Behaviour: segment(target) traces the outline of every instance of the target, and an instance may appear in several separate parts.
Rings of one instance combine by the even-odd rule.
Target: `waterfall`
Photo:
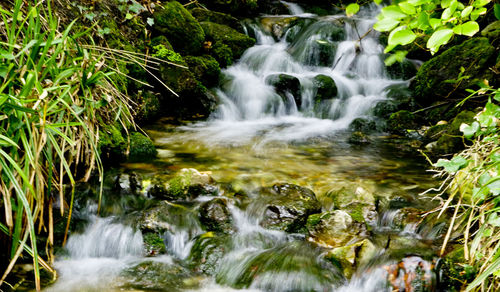
[[[297,141],[319,136],[329,136],[348,127],[355,118],[371,117],[371,111],[378,102],[387,99],[386,90],[391,85],[405,83],[400,80],[390,80],[385,73],[383,47],[378,40],[378,33],[371,29],[376,20],[375,16],[378,12],[378,7],[374,5],[365,9],[357,16],[350,18],[340,15],[321,17],[303,14],[296,4],[284,2],[290,8],[292,16],[265,16],[246,28],[256,36],[257,44],[247,50],[237,63],[223,71],[223,77],[220,87],[215,90],[220,102],[218,109],[212,114],[208,122],[203,122],[185,128],[198,131],[201,140],[211,143],[246,143],[259,136],[264,141]]]

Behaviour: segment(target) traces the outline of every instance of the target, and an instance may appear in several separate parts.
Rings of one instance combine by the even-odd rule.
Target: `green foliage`
[[[349,17],[353,16],[355,14],[359,11],[360,7],[359,4],[355,3],[350,3],[346,8],[346,15]]]
[[[412,43],[418,38],[426,39],[426,48],[430,50],[432,54],[436,53],[442,45],[447,44],[454,35],[459,35],[472,36],[479,32],[479,25],[476,21],[480,16],[486,14],[487,10],[485,6],[491,2],[491,0],[475,0],[465,4],[456,0],[435,0],[431,1],[423,0],[408,0],[406,1],[395,1],[394,3],[383,8],[378,16],[378,22],[374,25],[374,29],[383,32],[390,32],[389,36],[388,45],[385,50],[386,54],[399,46],[403,46]]]
[[[4,21],[1,32],[0,58],[0,192],[3,202],[0,229],[10,237],[10,263],[4,273],[3,280],[23,252],[27,252],[33,259],[36,289],[40,290],[40,266],[49,271],[54,272],[48,264],[53,260],[52,251],[54,227],[52,221],[52,209],[55,199],[54,194],[59,194],[61,216],[66,214],[65,185],[74,186],[76,179],[87,180],[96,169],[102,174],[102,167],[97,145],[100,129],[100,122],[116,121],[119,125],[128,126],[133,124],[128,100],[116,90],[111,79],[112,74],[105,71],[103,58],[90,47],[84,46],[76,41],[83,35],[72,35],[73,22],[63,31],[59,31],[58,20],[51,7],[51,2],[37,2],[17,0],[9,7],[0,6],[0,15]],[[42,260],[37,249],[37,230],[48,230],[48,261]],[[68,216],[70,220],[74,193],[73,191]],[[86,170],[77,174],[77,169]]]

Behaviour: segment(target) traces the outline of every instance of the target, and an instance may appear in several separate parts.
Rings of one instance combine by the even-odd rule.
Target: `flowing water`
[[[419,280],[416,275],[423,275],[425,285],[433,286],[431,263],[435,247],[433,243],[440,231],[440,225],[417,225],[415,220],[402,225],[398,220],[409,207],[427,210],[434,206],[429,197],[418,195],[434,183],[425,172],[426,163],[401,141],[388,139],[381,134],[370,136],[372,143],[366,145],[350,144],[348,126],[359,117],[381,123],[372,117],[373,108],[379,102],[385,100],[390,89],[407,86],[407,81],[388,79],[383,62],[383,47],[379,43],[377,33],[371,30],[378,8],[374,6],[363,10],[352,20],[340,15],[321,17],[306,13],[296,4],[283,2],[290,10],[290,15],[264,16],[246,23],[247,33],[257,38],[257,44],[246,51],[237,63],[223,71],[223,78],[219,87],[214,89],[220,101],[219,107],[207,121],[191,124],[173,125],[163,120],[146,129],[159,149],[158,159],[145,163],[130,163],[123,165],[126,172],[133,171],[144,179],[160,173],[167,179],[183,168],[195,168],[209,173],[218,183],[231,185],[232,190],[245,194],[244,200],[234,196],[226,199],[232,223],[231,231],[225,234],[206,232],[198,217],[199,207],[214,197],[202,196],[194,199],[156,205],[148,198],[116,193],[103,203],[105,218],[94,215],[96,207],[90,202],[79,204],[79,218],[88,223],[85,229],[70,236],[64,253],[60,255],[56,263],[60,278],[48,291],[362,291],[390,291],[395,287],[410,289],[408,281]],[[253,190],[281,182],[286,182],[309,188],[315,193],[325,212],[335,208],[328,194],[330,190],[353,189],[359,194],[375,194],[380,202],[366,237],[373,243],[372,255],[348,273],[328,258],[329,249],[308,240],[305,232],[292,233],[264,228],[262,224],[263,199]],[[144,255],[143,236],[137,223],[144,219],[143,210],[152,207],[152,214],[163,214],[161,237],[166,246],[166,254],[159,256]],[[334,81],[337,90],[325,89],[319,80]],[[280,78],[288,80],[284,85],[275,84]],[[219,197],[224,197],[226,190],[219,188]]]

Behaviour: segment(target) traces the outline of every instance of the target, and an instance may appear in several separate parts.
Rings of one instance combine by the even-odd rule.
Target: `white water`
[[[183,129],[196,131],[196,138],[211,144],[245,144],[253,141],[256,136],[264,143],[272,141],[299,141],[314,137],[332,136],[335,132],[347,129],[353,120],[360,117],[369,117],[374,106],[379,102],[386,99],[386,90],[388,86],[405,82],[400,80],[390,80],[386,75],[383,60],[383,46],[379,44],[377,32],[371,30],[378,10],[377,5],[360,12],[358,17],[348,19],[343,16],[313,17],[307,16],[303,19],[313,23],[302,27],[293,25],[278,41],[257,24],[250,26],[257,39],[257,45],[248,49],[237,63],[223,71],[224,77],[220,88],[216,90],[220,105],[207,122],[202,122]],[[300,82],[300,96],[294,96],[289,91],[282,98],[267,81],[274,74],[285,74],[296,77]],[[339,93],[320,102],[316,102],[315,97],[318,89],[312,79],[319,74],[329,76],[334,80]],[[296,4],[284,2],[293,14],[301,16],[303,12]],[[297,29],[301,30],[291,42],[287,42],[287,35]],[[330,61],[325,64],[320,61],[322,54],[331,56]],[[334,31],[345,30],[344,36],[340,41]],[[299,106],[294,100],[300,100]]]

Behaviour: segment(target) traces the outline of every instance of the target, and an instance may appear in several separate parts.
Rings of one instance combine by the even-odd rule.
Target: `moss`
[[[198,52],[201,50],[205,37],[203,30],[193,16],[177,1],[171,1],[164,4],[164,9],[159,9],[155,11],[154,16],[155,23],[153,28],[160,34],[165,35],[171,43],[175,50],[188,54],[193,54]]]
[[[159,45],[163,45],[166,49],[173,50],[173,48],[168,39],[163,35],[155,37],[151,40],[150,45],[153,48]]]
[[[412,85],[418,102],[425,105],[437,100],[447,98],[451,93],[458,98],[469,94],[464,90],[473,87],[480,81],[484,79],[493,80],[494,75],[489,69],[496,56],[494,47],[490,45],[487,38],[472,38],[459,45],[454,46],[426,62],[420,68]],[[464,78],[458,83],[447,81],[457,79],[462,67],[465,69],[463,74]]]
[[[412,62],[407,59],[405,59],[401,62],[397,62],[387,67],[386,68],[388,74],[391,79],[398,79],[407,80],[415,76],[417,72],[417,70],[416,66]]]
[[[155,147],[153,143],[150,138],[138,132],[135,132],[130,134],[130,146],[129,159],[133,160],[146,159],[151,159],[156,157],[157,152]]]
[[[226,45],[222,43],[217,43],[212,46],[212,47],[210,51],[211,55],[215,58],[222,68],[225,68],[231,65],[232,65],[234,59],[233,54],[230,48]]]
[[[151,255],[162,254],[166,252],[166,247],[164,242],[162,238],[156,233],[155,233],[150,232],[143,235],[143,239],[145,248],[148,255]]]
[[[315,100],[319,101],[336,97],[337,93],[337,87],[334,81],[331,77],[324,75],[321,74],[314,77],[313,82],[317,89]]]
[[[99,135],[98,148],[102,159],[110,162],[114,161],[116,162],[124,159],[127,146],[127,143],[120,130],[120,127],[116,125],[105,125],[101,127]]]
[[[212,22],[228,26],[239,31],[239,32],[243,32],[243,28],[238,19],[228,14],[223,13],[196,7],[190,10],[191,14],[200,22]]]
[[[415,121],[415,116],[410,112],[406,110],[402,110],[395,113],[391,114],[387,122],[388,130],[391,132],[399,134],[406,134],[407,130],[410,129],[414,129],[417,125]]]
[[[161,108],[160,101],[157,94],[151,91],[144,91],[140,90],[135,96],[135,100],[137,104],[137,107],[135,115],[136,121],[141,124],[152,121],[159,116]]]
[[[500,20],[498,20],[496,21],[491,23],[487,26],[481,31],[481,35],[488,38],[493,44],[494,41],[498,42],[500,38]]]
[[[203,84],[207,86],[213,86],[217,85],[219,81],[220,69],[219,64],[216,59],[207,55],[197,57],[195,56],[188,56],[184,58],[189,67],[190,71],[193,72],[194,76]]]
[[[245,50],[253,46],[256,41],[252,38],[233,29],[231,27],[211,22],[201,22],[200,24],[204,31],[206,36],[207,41],[211,41],[213,44],[222,43],[228,46],[231,50],[232,54],[234,58],[239,58],[243,54]]]
[[[181,55],[177,53],[170,49],[166,48],[163,44],[159,44],[159,45],[153,47],[153,57],[159,58],[173,63],[181,64],[185,64],[184,60]]]

